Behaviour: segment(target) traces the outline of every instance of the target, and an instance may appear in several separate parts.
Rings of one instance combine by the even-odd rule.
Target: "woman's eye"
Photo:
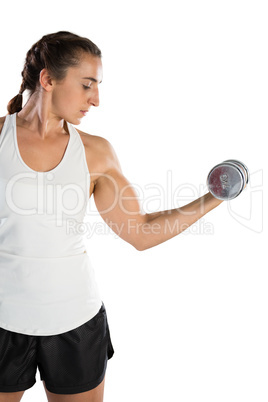
[[[90,89],[92,87],[88,86],[83,85],[84,89]]]

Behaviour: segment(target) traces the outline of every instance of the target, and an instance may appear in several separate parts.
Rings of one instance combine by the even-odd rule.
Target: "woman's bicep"
[[[134,188],[131,184],[125,177],[121,171],[115,167],[99,177],[94,188],[94,200],[97,208],[101,216],[108,226],[120,237],[131,244],[136,247],[139,241],[140,230],[145,219],[145,215],[141,211],[139,200]]]

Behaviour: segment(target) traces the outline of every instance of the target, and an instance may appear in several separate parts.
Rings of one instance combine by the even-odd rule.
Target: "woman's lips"
[[[86,110],[82,110],[80,111],[85,117],[88,111]]]

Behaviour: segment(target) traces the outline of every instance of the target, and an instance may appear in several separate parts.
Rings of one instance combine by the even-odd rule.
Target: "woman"
[[[72,127],[79,124],[91,107],[100,105],[98,87],[102,80],[101,50],[88,39],[64,31],[44,36],[28,51],[22,73],[23,78],[19,94],[8,103],[8,115],[0,118],[0,260],[0,401],[19,401],[25,390],[34,385],[37,365],[49,402],[86,401],[103,402],[104,383],[107,361],[114,353],[111,341],[105,308],[100,296],[89,257],[86,251],[82,235],[75,230],[75,224],[83,223],[88,199],[93,193],[96,206],[103,219],[116,234],[139,250],[144,250],[157,245],[177,235],[221,203],[209,193],[182,208],[142,215],[136,193],[123,174],[117,156],[110,142],[101,137],[87,134]],[[30,95],[26,104],[22,107],[23,90],[28,90]]]

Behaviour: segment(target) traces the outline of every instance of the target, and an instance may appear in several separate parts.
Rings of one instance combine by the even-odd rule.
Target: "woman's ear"
[[[47,92],[51,92],[51,91],[53,87],[53,81],[54,81],[51,77],[46,68],[45,68],[43,69],[42,69],[39,76],[39,80],[40,84]]]

